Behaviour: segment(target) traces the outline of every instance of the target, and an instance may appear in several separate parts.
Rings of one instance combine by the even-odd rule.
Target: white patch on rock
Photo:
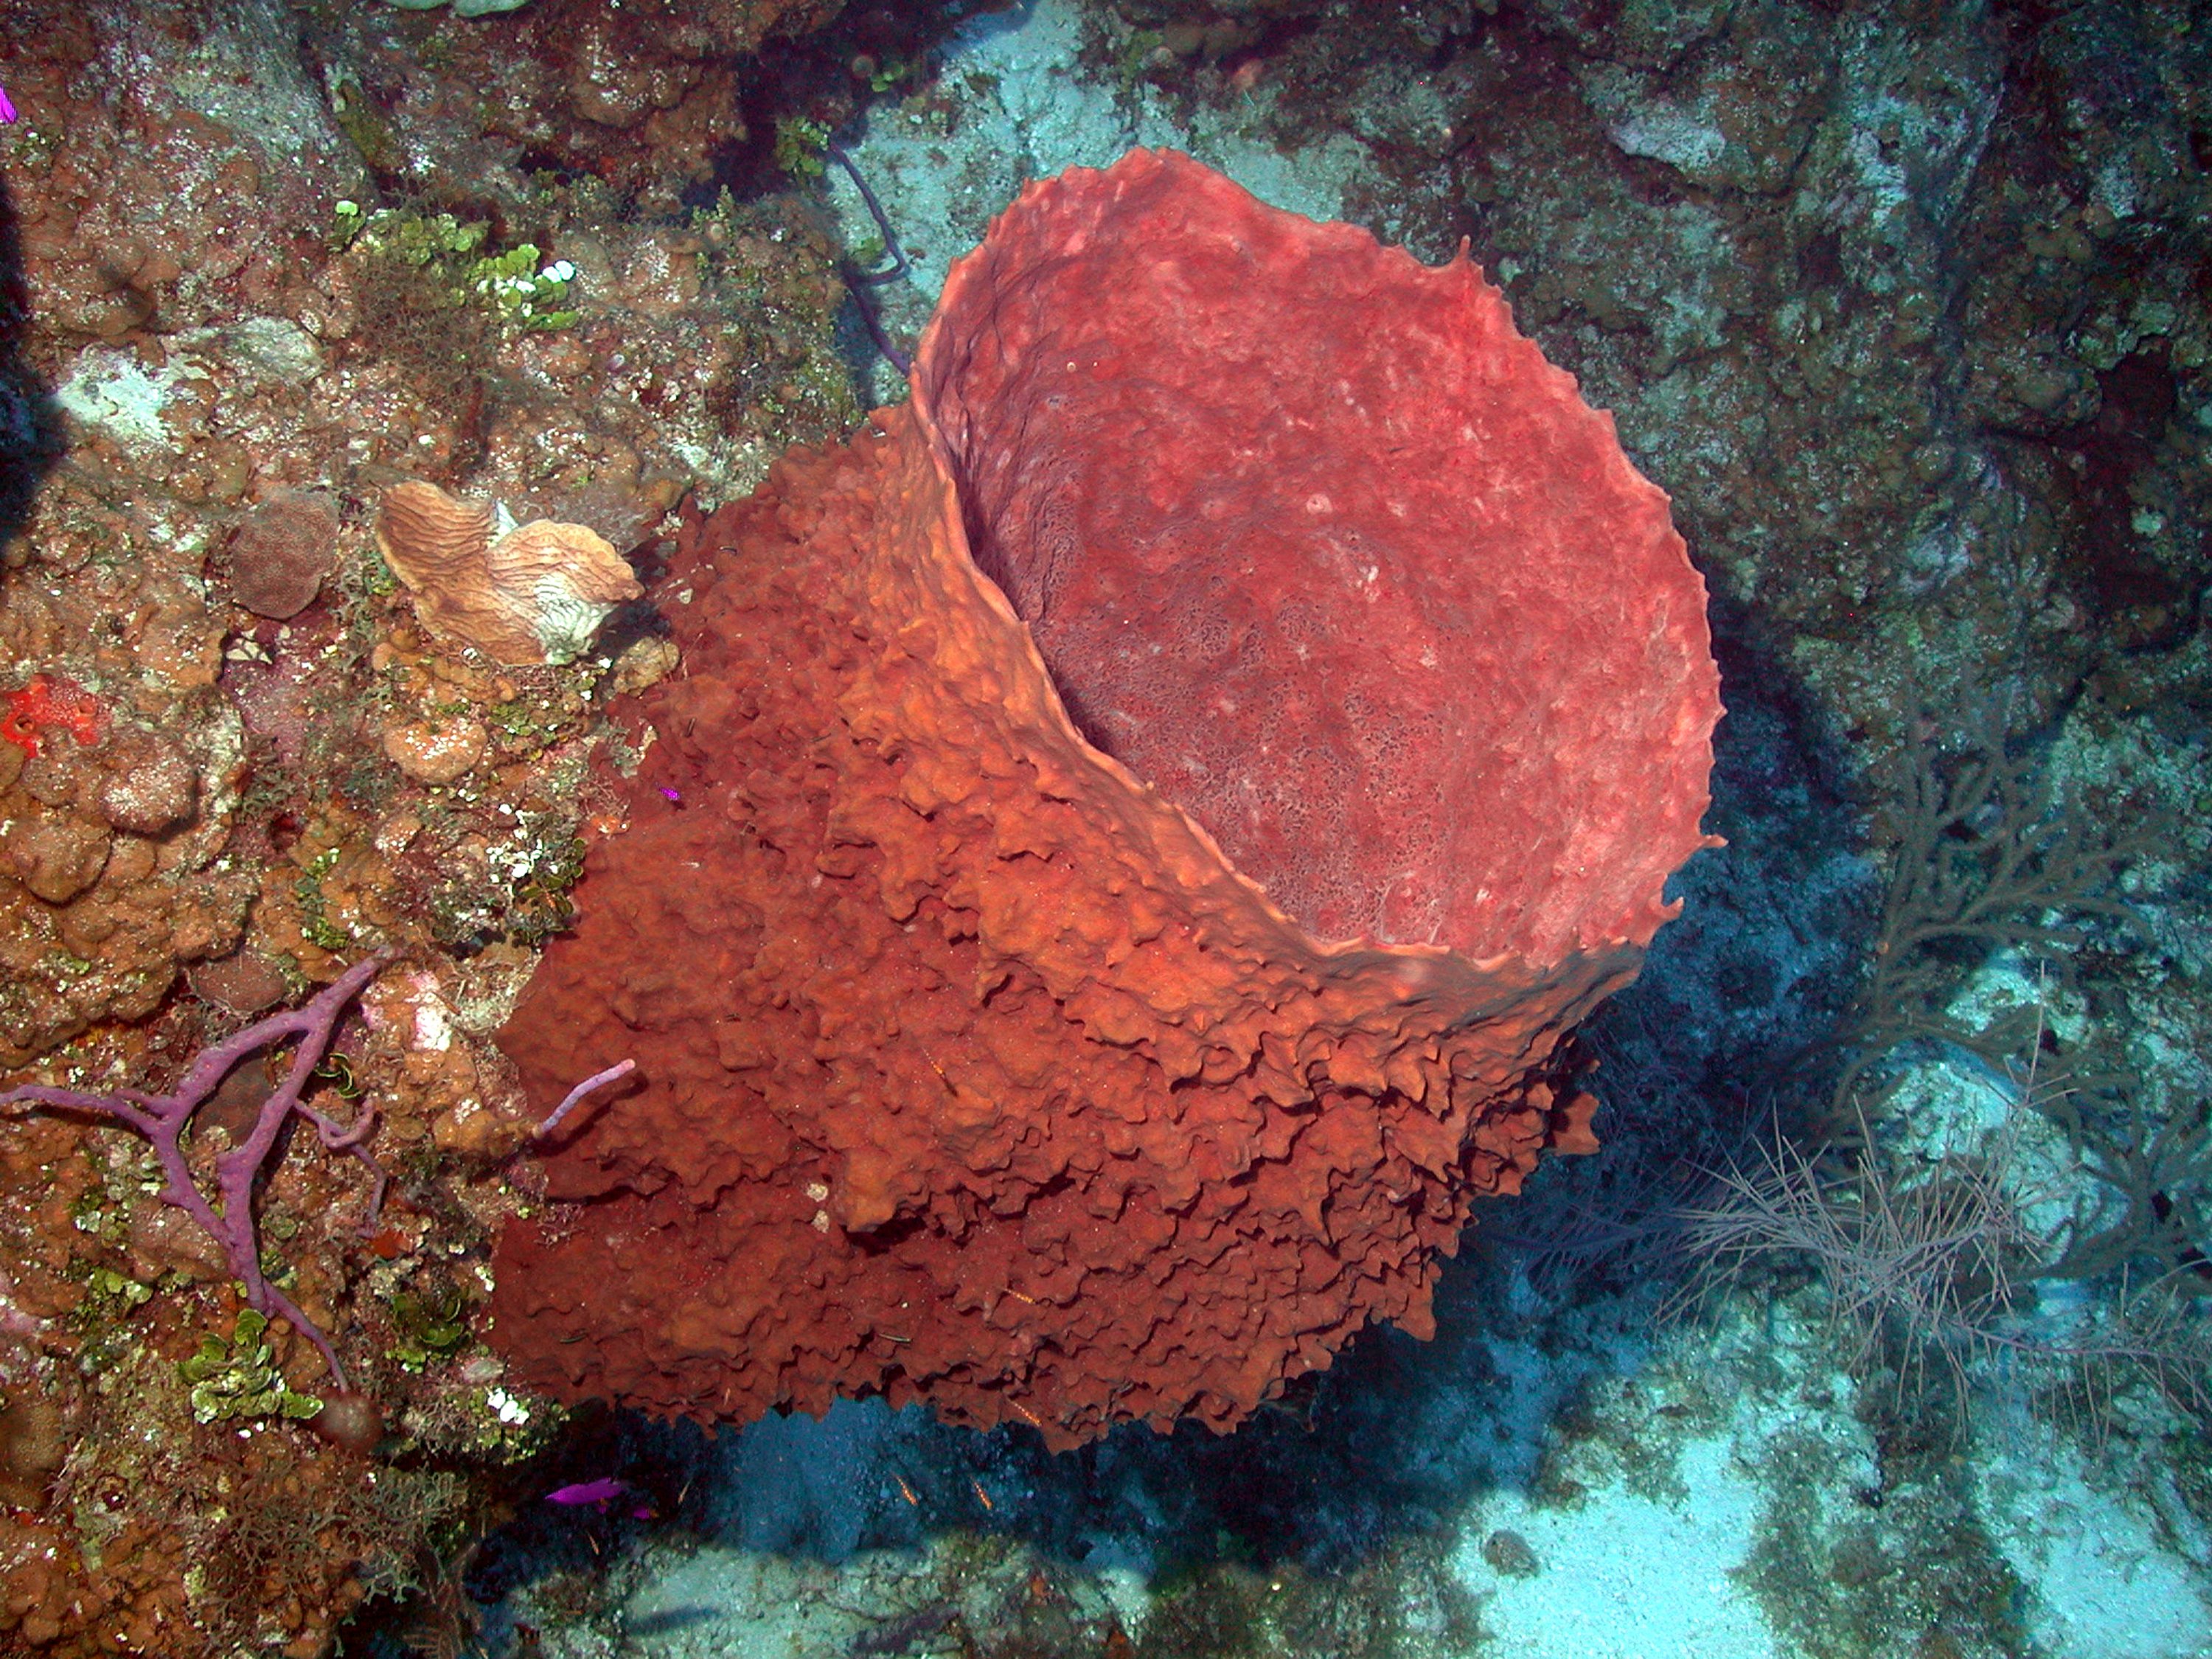
[[[131,350],[95,345],[81,353],[57,389],[56,401],[72,419],[100,431],[134,453],[170,450],[174,445],[163,417],[182,378],[204,378],[205,372],[198,362],[181,354],[173,354],[163,368],[150,371]]]
[[[1613,143],[1627,155],[1660,161],[1690,176],[1708,172],[1718,163],[1726,148],[1726,136],[1707,116],[1662,100],[1633,109],[1609,125],[1607,135]]]

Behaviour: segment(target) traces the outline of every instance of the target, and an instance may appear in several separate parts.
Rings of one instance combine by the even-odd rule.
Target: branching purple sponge
[[[271,1015],[198,1054],[173,1093],[157,1096],[127,1088],[108,1096],[29,1084],[0,1094],[0,1108],[27,1107],[92,1113],[121,1121],[150,1141],[167,1178],[161,1197],[192,1216],[223,1248],[250,1305],[265,1316],[283,1318],[318,1346],[340,1392],[349,1389],[345,1372],[330,1341],[288,1297],[268,1282],[260,1267],[252,1190],[289,1117],[295,1114],[313,1124],[326,1148],[358,1158],[375,1176],[369,1212],[372,1225],[381,1202],[387,1176],[363,1145],[374,1123],[374,1107],[366,1104],[351,1125],[337,1123],[300,1098],[327,1050],[344,1008],[391,960],[393,951],[380,950],[358,963],[301,1007]],[[263,1103],[252,1133],[216,1159],[214,1201],[200,1189],[180,1141],[185,1127],[233,1070],[250,1056],[295,1036],[300,1040],[284,1080]]]

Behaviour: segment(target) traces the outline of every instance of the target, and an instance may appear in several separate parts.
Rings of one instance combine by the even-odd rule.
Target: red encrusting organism
[[[4,696],[6,712],[0,714],[0,736],[35,759],[43,752],[39,732],[43,728],[58,726],[70,732],[79,743],[88,744],[99,741],[105,732],[107,715],[98,699],[66,678],[37,673],[21,689]]]
[[[1516,1192],[1542,1152],[1595,1147],[1564,1036],[1638,969],[1673,871],[1699,845],[1717,694],[1698,579],[1653,488],[1464,257],[1432,270],[1355,229],[1279,213],[1185,156],[1146,151],[1030,185],[952,276],[913,369],[915,397],[848,446],[787,456],[754,498],[687,526],[665,593],[686,668],[632,706],[656,733],[629,790],[633,827],[592,852],[574,933],[554,943],[502,1040],[539,1102],[631,1055],[638,1084],[594,1105],[546,1165],[555,1216],[510,1226],[499,1249],[496,1334],[520,1380],[556,1392],[725,1420],[877,1390],[973,1425],[1026,1420],[1061,1447],[1129,1419],[1230,1427],[1376,1318],[1426,1334],[1438,1259],[1454,1250],[1476,1195]]]

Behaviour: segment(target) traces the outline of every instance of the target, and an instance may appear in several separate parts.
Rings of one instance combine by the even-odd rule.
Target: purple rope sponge
[[[252,1189],[289,1116],[296,1114],[314,1126],[325,1147],[357,1157],[374,1176],[369,1224],[380,1211],[386,1176],[362,1144],[374,1126],[374,1106],[366,1104],[350,1125],[340,1124],[302,1103],[301,1096],[329,1047],[346,1005],[372,981],[395,953],[384,949],[362,960],[301,1007],[271,1015],[198,1054],[173,1093],[157,1096],[125,1089],[110,1097],[31,1084],[0,1094],[0,1109],[20,1106],[93,1113],[119,1120],[150,1141],[167,1177],[162,1200],[186,1212],[222,1245],[250,1306],[268,1317],[282,1317],[318,1346],[340,1392],[349,1390],[344,1370],[327,1338],[260,1270]],[[180,1139],[197,1109],[211,1097],[227,1076],[248,1057],[295,1036],[300,1041],[284,1079],[263,1104],[252,1134],[216,1158],[216,1204],[198,1187]]]
[[[599,1089],[632,1073],[637,1067],[634,1058],[625,1060],[590,1076],[574,1086],[555,1109],[532,1131],[532,1139],[544,1139],[555,1133],[562,1122],[585,1098]]]

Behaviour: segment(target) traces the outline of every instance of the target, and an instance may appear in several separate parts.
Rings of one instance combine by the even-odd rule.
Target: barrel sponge
[[[590,852],[574,932],[555,941],[501,1041],[542,1102],[621,1058],[639,1060],[635,1092],[606,1100],[547,1164],[549,1208],[501,1239],[495,1335],[523,1382],[716,1421],[876,1391],[978,1426],[1025,1420],[1065,1447],[1127,1419],[1230,1427],[1376,1318],[1426,1334],[1434,1280],[1479,1195],[1514,1193],[1543,1152],[1595,1147],[1564,1037],[1638,969],[1672,871],[1698,845],[1717,698],[1698,582],[1652,488],[1463,257],[1433,270],[1352,229],[1279,214],[1184,156],[1141,151],[1030,186],[954,273],[915,362],[912,404],[879,413],[850,445],[789,454],[752,499],[686,523],[662,597],[686,667],[627,706],[655,735],[627,790],[631,825]]]

